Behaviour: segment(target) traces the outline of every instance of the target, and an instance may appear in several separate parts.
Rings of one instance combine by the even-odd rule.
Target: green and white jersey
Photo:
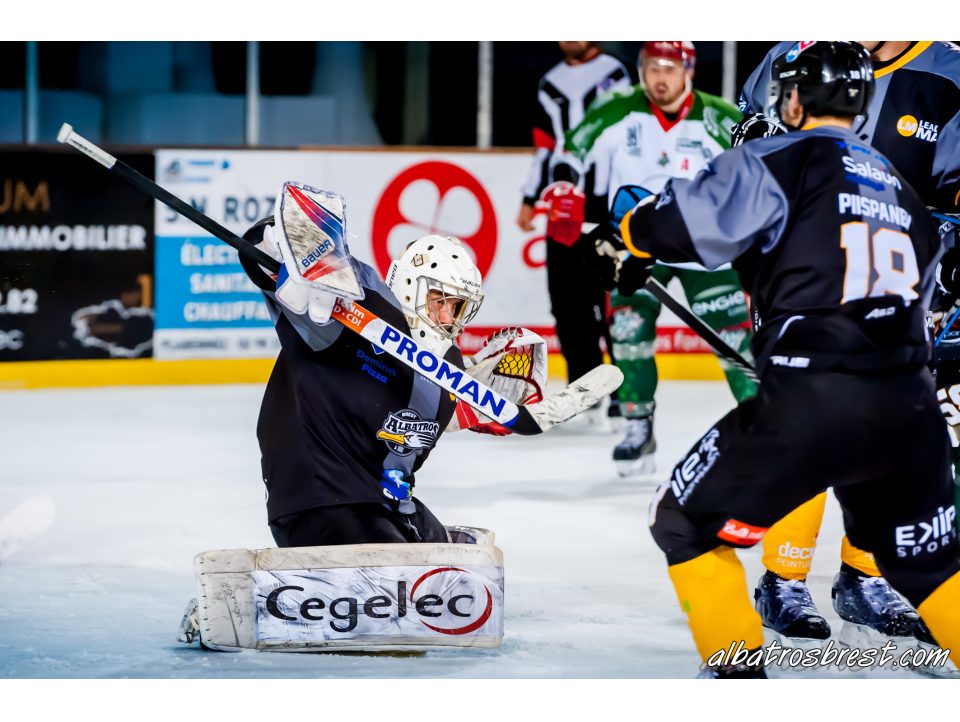
[[[730,147],[732,126],[743,117],[735,106],[718,97],[695,90],[690,94],[678,113],[671,119],[650,103],[642,87],[638,84],[629,90],[612,95],[607,101],[593,106],[579,124],[565,135],[565,148],[579,158],[586,172],[587,194],[596,197],[606,197],[608,206],[620,185],[637,184],[658,193],[669,178],[692,178],[722,151]]]

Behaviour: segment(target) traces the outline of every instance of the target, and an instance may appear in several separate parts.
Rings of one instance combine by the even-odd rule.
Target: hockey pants
[[[765,568],[784,578],[804,580],[809,572],[824,511],[826,497],[824,493],[803,504],[774,525],[763,539],[763,563]],[[937,395],[944,418],[953,430],[954,438],[960,438],[960,364],[956,361],[945,361],[938,364],[936,377]],[[872,554],[853,545],[845,536],[841,546],[841,561],[868,576],[881,576]],[[953,448],[952,457],[955,472],[955,502],[960,510],[960,446]]]
[[[426,506],[417,499],[413,499],[414,511],[409,514],[404,514],[386,504],[369,503],[351,504],[318,507],[284,517],[270,523],[270,529],[279,548],[292,547],[376,543],[447,543],[449,539],[445,528]]]
[[[832,486],[843,511],[845,528],[853,544],[873,551],[880,572],[918,611],[942,648],[950,648],[952,661],[960,663],[960,559],[953,497],[950,442],[931,377],[926,369],[898,374],[859,376],[822,371],[772,368],[765,371],[756,397],[739,405],[709,430],[674,469],[669,482],[660,486],[650,510],[651,533],[667,558],[670,576],[703,660],[741,640],[749,649],[763,645],[762,625],[747,591],[745,573],[733,549],[755,545],[779,518]]]

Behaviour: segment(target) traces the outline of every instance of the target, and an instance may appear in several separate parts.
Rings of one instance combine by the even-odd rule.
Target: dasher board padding
[[[225,651],[248,649],[287,651],[357,650],[380,651],[422,650],[437,647],[499,647],[503,634],[503,560],[492,531],[465,527],[448,527],[451,538],[460,543],[434,544],[374,544],[289,548],[213,550],[196,555],[194,562],[198,591],[198,606],[201,642],[209,648]]]

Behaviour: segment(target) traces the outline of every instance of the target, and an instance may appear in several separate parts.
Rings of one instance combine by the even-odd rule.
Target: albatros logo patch
[[[439,423],[435,421],[423,420],[420,414],[410,409],[404,409],[397,412],[390,412],[386,418],[377,434],[377,439],[384,441],[390,450],[399,455],[404,456],[414,453],[418,453],[425,449],[431,449],[436,443],[439,433]]]

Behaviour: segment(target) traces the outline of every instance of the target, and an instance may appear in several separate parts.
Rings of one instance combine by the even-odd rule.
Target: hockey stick
[[[960,226],[960,215],[950,214],[939,210],[931,206],[927,206],[928,209],[933,217],[938,219],[944,221]]]
[[[756,383],[760,382],[754,366],[738,352],[730,346],[709,326],[673,297],[661,283],[653,278],[648,278],[644,288],[659,300],[684,322],[721,356]],[[587,233],[584,240],[591,244],[603,238],[612,238],[620,244],[625,245],[618,232],[608,224],[599,224]]]
[[[663,285],[654,278],[649,278],[644,287],[683,321],[720,355],[748,377],[755,382],[760,383],[754,366],[738,352],[726,343],[720,335],[673,297]]]
[[[622,373],[612,365],[601,365],[562,390],[529,409],[512,402],[472,377],[463,370],[421,347],[409,336],[356,302],[348,305],[338,300],[331,317],[477,410],[520,435],[534,435],[568,419],[588,408],[618,387],[623,379]],[[75,132],[65,122],[58,133],[58,141],[73,147],[123,178],[148,195],[163,203],[235,249],[241,254],[275,274],[279,273],[282,264],[194,208]]]

